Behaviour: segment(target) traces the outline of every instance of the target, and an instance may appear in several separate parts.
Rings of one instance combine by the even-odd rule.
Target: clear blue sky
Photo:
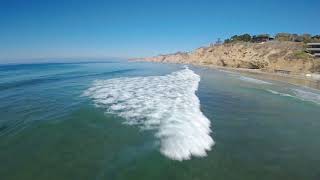
[[[119,57],[137,57],[154,55],[179,51],[188,51],[200,46],[206,45],[218,38],[225,38],[235,34],[248,33],[254,34],[261,33],[273,33],[281,32],[320,34],[320,25],[319,21],[320,13],[320,0],[314,0],[236,0],[217,1],[213,0],[152,0],[145,1],[123,0],[49,0],[0,0],[0,62],[7,61],[11,59],[26,59],[44,57],[104,57],[108,56]]]

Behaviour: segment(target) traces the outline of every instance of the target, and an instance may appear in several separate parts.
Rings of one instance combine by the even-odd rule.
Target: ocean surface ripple
[[[200,110],[200,102],[195,93],[197,90],[201,78],[191,70],[186,68],[164,76],[137,77],[129,78],[128,77],[103,80],[97,80],[93,83],[92,87],[85,91],[84,95],[91,98],[96,106],[105,109],[106,113],[111,113],[116,114],[125,119],[125,124],[137,126],[142,129],[151,130],[155,130],[155,136],[160,142],[160,152],[167,157],[171,159],[180,161],[189,159],[193,156],[200,157],[206,156],[214,144],[214,142],[210,135],[211,131],[210,126],[210,122]]]

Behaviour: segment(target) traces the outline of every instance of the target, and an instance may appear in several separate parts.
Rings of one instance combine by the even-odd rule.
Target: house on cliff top
[[[275,39],[273,37],[269,37],[271,36],[267,34],[263,35],[265,34],[261,35],[255,36],[252,37],[252,42],[256,43],[267,42]]]
[[[312,54],[317,57],[320,57],[320,43],[307,43],[307,52],[311,53]]]

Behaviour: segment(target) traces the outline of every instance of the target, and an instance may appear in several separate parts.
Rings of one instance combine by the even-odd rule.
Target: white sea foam
[[[320,104],[320,94],[313,92],[300,89],[292,89],[290,90],[292,94],[283,93],[268,89],[267,91],[273,94],[288,97],[290,97],[304,101],[307,101],[312,102],[318,104]]]
[[[282,96],[287,97],[295,97],[291,95],[290,94],[278,92],[273,90],[268,89],[267,91],[273,94]]]
[[[244,81],[257,84],[272,84],[272,83],[256,79],[249,77],[241,76],[239,79],[243,81]]]
[[[221,72],[222,72],[226,73],[230,75],[235,75],[233,76],[238,75],[239,75],[239,73],[231,71],[221,69],[217,69]]]
[[[320,104],[320,94],[313,92],[300,89],[293,89],[293,91],[296,97],[304,101],[307,101],[312,102],[318,104]]]
[[[160,141],[160,152],[164,155],[175,160],[186,160],[194,156],[200,157],[205,156],[214,144],[214,142],[210,135],[210,122],[203,114],[200,110],[200,103],[198,98],[195,93],[197,91],[200,77],[191,70],[187,68],[164,76],[135,77],[131,78],[120,78],[105,80],[98,80],[94,82],[92,87],[85,92],[84,95],[91,97],[97,106],[105,108],[107,112],[117,114],[126,119],[126,124],[135,125],[143,129],[155,130],[155,135]]]

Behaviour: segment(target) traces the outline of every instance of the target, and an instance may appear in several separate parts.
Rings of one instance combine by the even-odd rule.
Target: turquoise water
[[[294,180],[308,179],[315,180],[320,179],[320,140],[320,91],[273,81],[267,81],[234,73],[195,67],[187,68],[181,65],[144,63],[120,61],[110,61],[102,63],[5,65],[0,67],[0,179],[33,179],[99,179],[183,179],[242,179],[246,180],[265,179]]]

